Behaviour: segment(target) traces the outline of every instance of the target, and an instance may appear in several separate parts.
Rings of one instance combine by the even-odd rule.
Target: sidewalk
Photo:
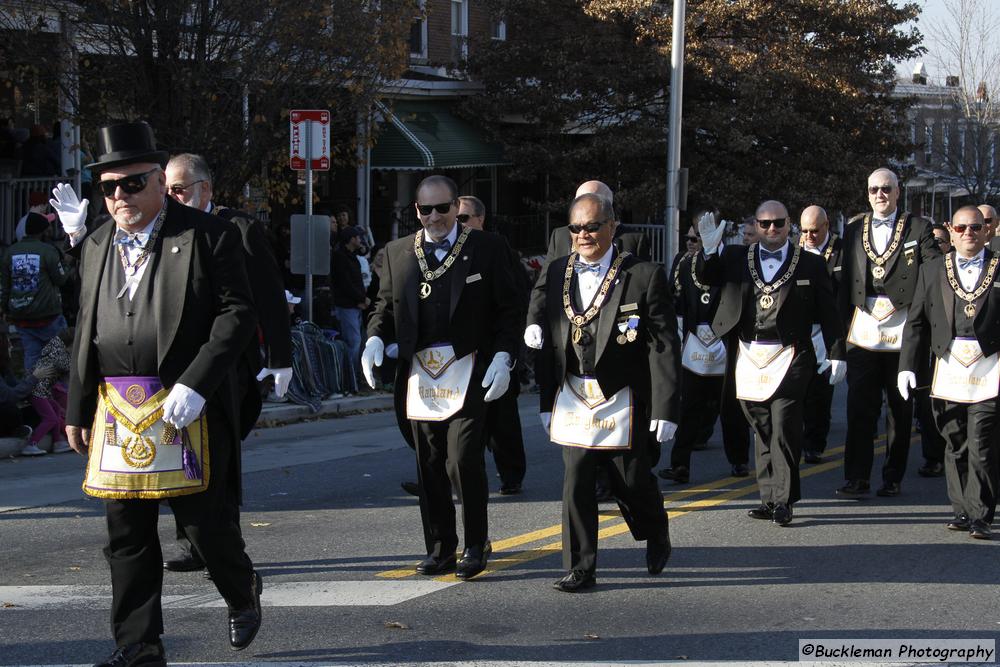
[[[264,402],[261,415],[257,423],[258,427],[267,427],[279,424],[310,418],[345,416],[361,412],[388,410],[393,409],[393,397],[391,393],[377,392],[365,395],[332,397],[323,401],[320,410],[314,414],[308,407],[289,402],[279,403]]]

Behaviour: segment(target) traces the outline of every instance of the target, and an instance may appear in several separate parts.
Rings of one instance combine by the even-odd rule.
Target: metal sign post
[[[682,109],[683,76],[686,0],[676,0],[673,4],[672,46],[671,57],[671,75],[669,95],[670,104],[669,111],[667,182],[665,231],[663,246],[665,267],[670,271],[670,263],[677,251],[679,224],[681,121]]]
[[[292,110],[290,114],[290,167],[294,170],[303,170],[306,184],[305,203],[306,229],[305,240],[306,247],[304,272],[306,286],[307,316],[309,321],[313,321],[313,282],[312,277],[315,270],[313,239],[313,183],[312,174],[313,170],[330,170],[330,110]]]
[[[314,323],[313,310],[312,243],[313,188],[312,171],[312,123],[305,123],[305,142],[306,146],[305,155],[305,178],[306,182],[305,213],[307,221],[306,250],[305,284],[307,305],[307,320]]]

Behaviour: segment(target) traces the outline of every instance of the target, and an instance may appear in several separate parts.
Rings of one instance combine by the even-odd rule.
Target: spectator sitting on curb
[[[46,435],[51,433],[52,442],[51,453],[61,453],[71,451],[65,435],[65,418],[67,395],[67,385],[70,368],[70,357],[66,345],[72,345],[73,333],[72,329],[65,329],[43,346],[36,366],[50,367],[56,371],[55,376],[41,378],[31,392],[30,401],[40,419],[30,438],[29,446],[34,446],[41,451],[45,450],[38,445]]]
[[[42,364],[36,365],[33,371],[20,381],[15,378],[11,370],[9,345],[4,345],[0,351],[0,438],[15,438],[25,443],[20,452],[23,456],[38,456],[46,453],[27,440],[32,431],[30,427],[24,425],[18,402],[27,398],[38,382],[43,379],[54,379],[59,374],[55,368]]]

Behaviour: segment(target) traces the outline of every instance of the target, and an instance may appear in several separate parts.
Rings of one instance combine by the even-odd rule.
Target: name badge
[[[805,280],[796,280],[796,285],[799,286],[809,286],[811,282],[807,279],[803,279]]]
[[[904,248],[909,248],[917,245],[918,242],[916,240],[912,240],[904,243]]]
[[[629,312],[638,310],[638,303],[631,303],[623,305],[619,308],[620,312]]]
[[[835,272],[838,272],[842,270],[842,266],[837,266],[833,268],[834,273]]]
[[[480,273],[476,273],[471,275],[466,278],[466,282],[467,284],[476,282],[482,279],[482,277]]]

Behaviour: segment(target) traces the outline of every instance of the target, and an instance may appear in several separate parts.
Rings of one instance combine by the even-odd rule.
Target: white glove
[[[712,213],[705,213],[698,222],[698,230],[702,240],[703,250],[706,255],[710,255],[715,253],[722,240],[726,228],[725,224],[716,224],[715,218]]]
[[[542,348],[543,344],[543,333],[541,327],[535,323],[525,328],[523,336],[524,343],[529,348],[538,350]]]
[[[194,390],[182,384],[178,383],[173,386],[163,404],[163,420],[178,429],[186,427],[200,415],[205,405],[205,398]]]
[[[392,343],[386,346],[384,356],[390,359],[394,359],[398,358],[398,344]]]
[[[374,389],[376,385],[373,372],[373,366],[381,366],[383,362],[385,347],[382,339],[376,336],[372,336],[367,341],[361,356],[361,364],[364,377],[369,386]]]
[[[270,375],[274,375],[274,389],[275,395],[279,398],[283,397],[287,391],[289,385],[293,375],[293,370],[290,366],[286,368],[278,368],[274,369],[268,368],[263,368],[257,376],[257,381],[261,381],[266,377]]]
[[[897,376],[897,388],[900,394],[905,400],[909,400],[909,389],[916,389],[916,377],[914,372],[910,371],[900,371]]]
[[[664,420],[655,420],[655,419],[650,422],[649,432],[655,432],[657,441],[661,443],[668,441],[674,437],[678,426],[676,423]]]
[[[551,412],[543,412],[539,413],[539,417],[542,424],[544,430],[548,433],[550,432],[550,426],[551,422],[552,414]]]
[[[84,229],[87,216],[87,210],[89,203],[88,199],[79,200],[73,188],[67,183],[59,183],[52,190],[53,199],[49,199],[49,204],[57,213],[63,228],[67,235],[73,236]]]
[[[830,385],[835,385],[844,380],[847,370],[847,362],[843,360],[830,360],[829,363],[831,369],[831,373],[829,381]]]
[[[506,392],[510,382],[511,369],[510,362],[510,355],[506,352],[497,352],[486,372],[481,386],[488,389],[484,398],[484,402],[490,402],[499,398]]]

